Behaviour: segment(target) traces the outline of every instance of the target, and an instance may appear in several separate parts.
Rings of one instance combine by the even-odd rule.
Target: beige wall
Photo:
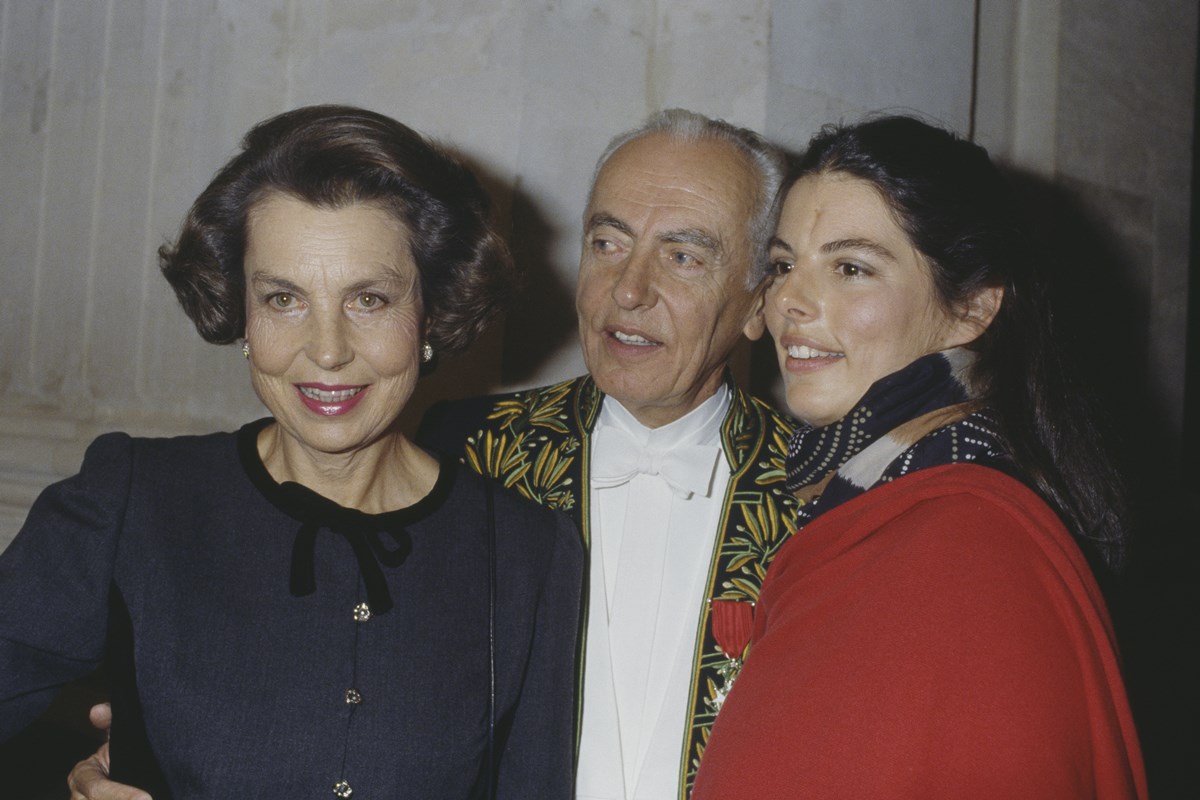
[[[980,0],[876,2],[865,0],[629,2],[486,0],[330,3],[323,0],[0,0],[0,547],[11,537],[38,487],[76,468],[83,445],[100,430],[172,433],[234,426],[261,413],[234,349],[205,346],[192,331],[155,269],[154,251],[174,230],[191,200],[253,122],[285,109],[310,102],[350,102],[374,108],[455,144],[484,171],[514,227],[516,250],[532,272],[530,297],[503,330],[483,341],[473,359],[446,365],[416,400],[540,383],[581,372],[570,314],[579,220],[593,161],[609,137],[660,106],[685,106],[765,131],[787,145],[800,145],[820,122],[881,107],[914,109],[976,137],[1006,160],[1086,198],[1094,218],[1110,226],[1140,303],[1146,373],[1171,425],[1181,420],[1192,102],[1197,10],[1194,2]]]

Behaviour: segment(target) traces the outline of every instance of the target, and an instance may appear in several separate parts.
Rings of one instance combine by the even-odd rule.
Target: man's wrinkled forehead
[[[758,192],[758,175],[752,162],[731,143],[714,138],[683,139],[662,131],[653,131],[627,141],[614,151],[599,165],[590,188],[582,222],[585,232],[599,219],[613,220],[612,205],[638,201],[645,195],[654,192],[657,198],[666,197],[662,187],[674,184],[676,196],[691,195],[677,204],[681,209],[694,205],[708,213],[698,213],[694,223],[681,226],[727,250],[736,250],[740,241],[749,241]],[[706,217],[707,225],[701,223],[700,217]]]

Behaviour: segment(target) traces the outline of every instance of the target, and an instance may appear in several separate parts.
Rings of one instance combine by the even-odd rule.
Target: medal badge
[[[754,608],[754,602],[713,598],[709,600],[711,626],[714,639],[727,660],[716,670],[724,683],[716,689],[716,696],[707,702],[715,711],[719,711],[727,698],[742,667],[752,632]]]

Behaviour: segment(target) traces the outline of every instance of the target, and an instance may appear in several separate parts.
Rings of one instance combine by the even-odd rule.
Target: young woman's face
[[[246,292],[246,334],[253,387],[285,433],[306,449],[327,453],[349,453],[374,443],[392,426],[412,393],[419,376],[423,313],[418,271],[412,257],[406,228],[389,213],[373,205],[357,204],[335,209],[315,207],[288,195],[274,194],[257,203],[250,214],[244,264]]]
[[[944,309],[935,291],[929,266],[897,223],[881,195],[866,181],[834,172],[804,177],[789,190],[770,249],[772,277],[767,289],[765,311],[767,326],[774,339],[790,412],[810,425],[827,425],[846,415],[875,381],[930,353],[967,343],[978,335],[978,327]]]

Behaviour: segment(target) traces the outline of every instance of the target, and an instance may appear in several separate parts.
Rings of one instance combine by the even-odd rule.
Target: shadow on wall
[[[502,230],[506,228],[515,261],[523,277],[518,293],[504,318],[493,323],[464,355],[450,359],[439,359],[434,372],[422,378],[401,416],[401,424],[406,433],[412,434],[425,411],[436,401],[496,393],[503,386],[528,383],[558,350],[571,344],[575,323],[573,286],[567,286],[551,257],[557,244],[555,233],[535,201],[517,185],[511,189],[483,166],[472,162],[472,167],[496,201],[497,215]]]
[[[1146,263],[1145,253],[1136,253],[1111,222],[1130,209],[1113,207],[1120,199],[1092,197],[1087,187],[1051,184],[1040,178],[1008,171],[1047,249],[1052,303],[1062,344],[1084,387],[1093,389],[1107,428],[1108,439],[1128,487],[1131,507],[1131,545],[1125,573],[1106,589],[1123,658],[1125,675],[1143,746],[1152,797],[1183,797],[1195,789],[1192,765],[1199,750],[1194,722],[1199,711],[1196,655],[1200,640],[1193,614],[1200,596],[1195,587],[1195,572],[1200,562],[1195,534],[1200,527],[1195,503],[1188,503],[1191,490],[1184,486],[1178,431],[1172,429],[1163,399],[1156,391],[1165,377],[1152,375],[1148,336],[1151,309],[1148,277],[1139,281],[1138,263]],[[1182,376],[1169,376],[1168,386],[1182,382]]]
[[[514,257],[525,273],[525,287],[508,319],[504,337],[503,378],[509,384],[527,383],[533,380],[542,366],[564,347],[576,347],[574,335],[577,327],[574,281],[564,281],[562,267],[567,267],[566,274],[574,275],[578,258],[569,265],[555,265],[554,254],[558,249],[556,235],[536,206],[518,187],[512,208]]]

